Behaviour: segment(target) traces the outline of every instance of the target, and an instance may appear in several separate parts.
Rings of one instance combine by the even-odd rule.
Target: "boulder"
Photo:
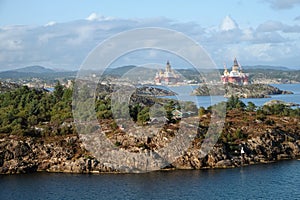
[[[217,168],[230,168],[234,167],[234,166],[231,160],[227,159],[226,160],[222,160],[217,162],[215,166]]]

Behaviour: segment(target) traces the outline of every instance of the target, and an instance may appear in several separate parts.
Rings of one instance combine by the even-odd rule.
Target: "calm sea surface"
[[[111,174],[89,175],[82,175],[41,173],[17,175],[4,175],[0,176],[0,199],[103,199],[107,200],[124,199],[158,199],[156,200],[167,199],[172,200],[177,199],[237,199],[300,199],[300,161],[295,160],[291,161],[284,161],[276,163],[256,165],[232,169],[204,170],[187,170],[163,171],[140,174]]]
[[[178,94],[177,96],[169,96],[168,98],[176,99],[184,101],[190,101],[195,102],[198,107],[203,106],[203,107],[207,107],[215,104],[222,101],[227,101],[225,100],[227,99],[222,96],[190,96],[191,93],[193,89],[197,87],[198,86],[168,86],[167,90],[168,89],[172,90]],[[252,102],[256,104],[254,105],[260,106],[264,104],[266,102],[274,99],[278,100],[282,100],[287,102],[291,102],[300,104],[300,84],[273,84],[273,86],[277,87],[282,90],[286,90],[291,91],[295,94],[285,95],[273,95],[269,98],[256,98],[240,99],[246,103],[246,104],[251,101]]]

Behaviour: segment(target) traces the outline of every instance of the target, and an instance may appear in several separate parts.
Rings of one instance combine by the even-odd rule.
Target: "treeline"
[[[183,109],[196,112],[197,114],[197,109],[196,105],[191,102],[183,102],[179,103],[178,101],[169,99],[155,98],[147,96],[140,96],[134,100],[130,99],[130,101],[128,104],[124,104],[121,102],[116,102],[112,105],[111,99],[109,98],[107,94],[101,94],[97,96],[95,106],[97,117],[99,119],[127,118],[129,116],[133,121],[139,125],[146,125],[151,119],[156,118],[164,117],[170,123],[174,123],[178,121],[174,115],[174,111],[178,110],[179,111]]]
[[[255,130],[259,125],[262,128],[267,128],[268,126],[272,126],[278,123],[278,119],[281,118],[290,119],[294,118],[299,119],[300,115],[300,108],[292,108],[288,106],[283,104],[265,105],[261,106],[257,106],[252,102],[248,102],[247,105],[236,96],[232,96],[225,102],[221,102],[215,105],[211,106],[206,109],[202,107],[199,108],[199,117],[203,119],[206,124],[203,124],[203,120],[200,120],[199,126],[204,129],[208,127],[209,121],[205,120],[204,115],[210,114],[213,112],[217,113],[222,113],[226,109],[225,115],[225,122],[222,133],[220,133],[219,141],[227,144],[233,151],[237,146],[234,145],[240,144],[240,143],[248,138],[249,134],[257,134],[257,132],[249,131],[249,129]],[[202,133],[199,137],[203,139],[205,134],[206,133]]]
[[[284,116],[299,117],[300,115],[300,109],[299,107],[294,109],[289,106],[280,103],[271,105],[256,106],[253,102],[248,102],[247,105],[236,96],[231,96],[226,102],[224,101],[212,106],[210,106],[206,109],[202,107],[200,107],[199,111],[199,115],[201,115],[206,112],[210,112],[213,110],[220,111],[222,107],[223,108],[226,108],[226,112],[227,111],[235,109],[238,109],[242,111],[247,111],[254,112],[258,115],[275,115]]]
[[[0,133],[14,134],[23,136],[27,135],[34,136],[43,136],[60,135],[73,133],[73,126],[71,126],[72,118],[72,90],[68,88],[64,88],[58,81],[53,93],[51,93],[41,89],[33,89],[23,86],[17,89],[0,94]]]
[[[0,134],[10,134],[24,136],[46,137],[50,136],[72,134],[76,133],[76,131],[73,123],[72,104],[72,98],[73,92],[71,88],[66,88],[58,82],[55,87],[53,93],[42,89],[32,89],[25,86],[6,92],[0,94]],[[150,109],[151,105],[145,105],[142,103],[136,102],[130,103],[129,108],[125,108],[123,104],[116,104],[112,106],[110,97],[107,93],[101,94],[99,93],[95,100],[95,110],[98,119],[112,119],[115,117],[123,117],[128,110],[130,116],[133,121],[140,125],[146,125],[150,118],[150,117],[161,116],[165,115],[169,122],[174,122],[172,111],[180,108],[177,102],[171,100],[163,106],[156,108],[154,114]],[[80,114],[86,114],[85,110],[79,111]],[[82,102],[87,104],[91,105],[91,102]]]
[[[41,89],[32,89],[25,86],[6,92],[0,94],[0,134],[13,134],[23,136],[29,136],[44,137],[58,135],[72,134],[76,133],[73,123],[72,106],[72,98],[73,92],[71,88],[65,88],[58,82],[55,87],[53,92],[49,92]],[[113,113],[117,113],[120,118],[123,113],[129,111],[129,115],[133,121],[140,125],[147,125],[151,118],[160,117],[164,117],[167,123],[177,123],[181,117],[188,117],[198,113],[199,116],[212,112],[212,110],[218,110],[226,114],[226,110],[238,109],[242,111],[255,113],[258,120],[264,120],[267,115],[293,116],[300,117],[300,108],[293,109],[287,106],[280,104],[258,107],[250,102],[246,105],[238,98],[233,96],[229,98],[227,102],[222,102],[206,109],[202,107],[198,109],[195,104],[188,102],[183,103],[173,100],[159,99],[155,104],[147,105],[137,102],[131,102],[128,108],[124,108],[124,105],[120,104],[111,106],[111,100],[107,93],[99,95],[95,98],[95,110],[98,119],[110,119],[113,121]],[[190,115],[184,115],[187,113],[193,113]]]
[[[277,80],[281,80],[282,83],[287,83],[291,81],[298,82],[300,82],[300,70],[285,70],[267,69],[246,69],[245,72],[248,73],[249,73],[250,77],[249,76],[250,80],[272,79]]]

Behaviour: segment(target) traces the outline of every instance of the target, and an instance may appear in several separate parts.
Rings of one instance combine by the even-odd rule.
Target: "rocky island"
[[[202,158],[199,151],[203,142],[204,142],[206,133],[210,125],[211,115],[211,109],[199,109],[199,116],[191,116],[186,119],[194,122],[198,122],[198,131],[194,134],[194,138],[185,152],[174,161],[167,166],[166,169],[196,169],[219,168],[230,168],[261,163],[266,163],[289,159],[295,159],[300,158],[300,109],[292,109],[282,104],[267,105],[262,107],[257,108],[253,105],[245,106],[236,98],[231,98],[227,104],[227,109],[226,118],[223,130],[217,142],[211,151]],[[87,151],[75,131],[73,132],[60,132],[49,134],[32,134],[0,133],[0,174],[6,174],[27,173],[40,171],[53,172],[78,173],[118,173],[123,172],[112,168],[106,164],[99,161],[92,153]],[[174,120],[164,124],[156,135],[150,135],[146,137],[139,137],[128,134],[118,127],[110,117],[106,117],[106,119],[99,119],[106,135],[117,148],[136,153],[148,151],[154,151],[166,145],[174,136],[175,131],[179,128],[179,123],[180,119]],[[139,130],[142,133],[154,127],[143,124]]]
[[[201,96],[220,95],[224,95],[224,97],[237,96],[240,98],[266,98],[271,96],[269,95],[286,94],[293,94],[291,93],[293,92],[280,90],[280,89],[270,85],[264,84],[258,84],[240,85],[231,83],[228,83],[224,84],[214,85],[204,84],[195,89],[192,93],[192,95]]]
[[[172,169],[195,169],[218,168],[229,168],[260,163],[272,162],[287,159],[293,159],[300,158],[300,108],[294,109],[281,102],[257,107],[253,104],[246,105],[236,97],[229,98],[227,102],[222,102],[206,109],[202,108],[198,109],[193,103],[180,104],[181,111],[194,111],[180,114],[178,101],[156,98],[152,96],[167,95],[168,91],[152,88],[139,88],[133,92],[128,107],[130,116],[138,128],[135,134],[131,134],[133,126],[121,127],[116,123],[111,110],[111,95],[113,91],[111,85],[99,85],[95,100],[95,112],[106,138],[120,150],[134,153],[155,152],[168,144],[174,138],[182,120],[192,123],[196,128],[193,133],[188,126],[184,126],[187,133],[193,136],[189,146],[171,163],[165,168]],[[90,152],[86,149],[76,129],[72,113],[72,88],[65,88],[57,82],[53,92],[28,88],[24,86],[13,88],[0,94],[0,174],[8,174],[25,173],[41,171],[51,172],[84,173],[121,172],[100,161]],[[200,148],[206,137],[207,131],[211,125],[212,107],[218,108],[224,104],[227,108],[224,126],[216,144],[206,156],[200,156]],[[162,119],[151,120],[150,115],[152,105],[157,105],[155,112],[165,115]],[[153,132],[155,127],[158,131],[153,134],[144,136],[144,133]],[[121,110],[124,105],[120,104],[117,109]],[[82,94],[77,95],[88,95],[84,89]],[[128,158],[123,157],[127,162],[131,162]],[[79,111],[86,114],[84,109]]]
[[[225,64],[224,68],[224,72],[221,78],[221,83],[215,84],[202,84],[197,88],[193,91],[191,95],[202,96],[212,96],[221,95],[227,98],[232,96],[236,96],[240,98],[267,98],[271,95],[284,94],[293,94],[289,91],[283,91],[273,86],[266,84],[257,83],[252,85],[249,80],[250,76],[248,73],[244,73],[241,66],[235,57],[232,67],[232,69],[230,72],[227,68]]]
[[[202,141],[201,132],[197,135],[187,151],[167,168],[180,169],[230,168],[261,163],[273,162],[281,160],[300,158],[300,152],[299,117],[288,117],[268,116],[264,119],[258,119],[253,112],[242,112],[235,110],[228,113],[224,130],[218,142],[207,156],[200,158],[199,151]],[[18,136],[1,134],[0,155],[0,174],[6,174],[25,173],[41,171],[54,172],[79,173],[90,173],[117,172],[100,162],[91,154],[84,149],[77,135],[58,136],[47,138],[22,137]],[[117,140],[120,147],[129,150],[134,148],[141,151],[146,148],[152,148],[150,146],[163,145],[167,142],[161,137],[140,139],[137,144],[135,140],[126,135],[119,133],[115,133],[118,134]],[[206,115],[201,118],[200,123],[202,128],[201,131],[205,131],[210,115]],[[165,131],[164,137],[171,138]],[[243,147],[245,153],[241,155],[241,148]]]

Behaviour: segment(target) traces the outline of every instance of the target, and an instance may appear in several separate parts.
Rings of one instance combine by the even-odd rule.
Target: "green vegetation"
[[[226,115],[225,124],[221,135],[219,139],[222,142],[232,144],[232,145],[239,144],[244,140],[248,138],[249,133],[253,134],[258,132],[252,130],[257,128],[256,126],[260,127],[264,129],[268,126],[272,126],[276,125],[281,117],[289,117],[286,119],[299,119],[300,115],[300,108],[292,108],[286,105],[282,104],[265,105],[260,107],[256,106],[254,103],[250,102],[246,106],[238,97],[232,96],[225,102],[221,102],[215,105],[211,106],[206,109],[202,107],[199,110],[198,114],[200,118],[200,129],[208,125],[209,121],[207,121],[207,117],[201,117],[205,114],[212,114],[212,111],[221,111],[221,107],[222,108],[226,107]],[[254,127],[248,125],[255,123]]]
[[[241,129],[237,128],[234,132],[228,132],[224,133],[224,132],[222,133],[220,139],[225,142],[227,143],[231,143],[235,142],[239,140],[243,140],[247,138],[247,135],[243,133]]]
[[[141,124],[142,124],[142,125],[150,120],[149,111],[149,107],[145,107],[138,113],[137,117],[137,121]]]
[[[235,96],[232,96],[228,99],[227,103],[227,107],[226,105],[227,110],[238,109],[244,109],[246,106],[239,98]]]
[[[12,91],[0,94],[0,133],[7,133],[19,135],[43,136],[52,135],[60,135],[73,133],[73,129],[71,125],[72,119],[71,105],[72,101],[72,93],[71,89],[63,88],[58,81],[54,93],[49,93],[43,90],[31,89],[25,86]]]
[[[291,116],[293,117],[300,116],[300,108],[294,109],[293,109],[290,107],[283,104],[276,104],[272,105],[265,105],[259,108],[258,107],[257,114],[262,115],[272,115],[287,116]]]
[[[238,97],[234,96],[231,96],[228,100],[227,102],[221,102],[215,105],[211,106],[208,107],[207,111],[202,109],[204,109],[205,108],[200,108],[199,110],[202,114],[208,111],[211,112],[212,108],[218,110],[218,108],[223,107],[224,107],[226,103],[226,110],[229,111],[235,109],[237,109],[243,111],[256,112],[256,115],[260,118],[264,118],[265,115],[269,115],[290,116],[294,116],[292,117],[300,116],[300,108],[296,108],[294,109],[286,105],[282,104],[265,105],[260,107],[256,106],[253,102],[248,102],[247,107]]]
[[[167,105],[165,105],[166,114],[166,118],[167,118],[169,122],[175,122],[175,119],[173,117],[173,112],[177,107],[174,101],[170,100],[172,101],[169,101]]]
[[[5,134],[12,134],[22,136],[27,136],[44,137],[48,136],[72,134],[75,133],[73,124],[72,105],[72,97],[73,93],[72,89],[63,87],[58,81],[52,93],[41,89],[32,89],[25,86],[6,92],[0,94],[0,133]],[[121,104],[111,105],[111,100],[107,93],[99,93],[95,102],[95,110],[98,119],[113,119],[113,112],[122,118],[125,113],[129,111],[129,114],[133,121],[141,125],[145,125],[150,119],[150,105],[145,105],[141,103],[133,103],[127,108]],[[178,104],[172,100],[164,103],[158,103],[161,105],[158,110],[154,109],[154,115],[162,116],[166,113],[167,117],[171,122],[175,122],[173,118],[173,111],[179,108]],[[88,120],[89,114],[86,108],[92,104],[89,97],[78,109],[78,114],[86,115]],[[80,94],[77,94],[78,98],[86,99],[88,95],[83,85],[83,88]],[[117,124],[112,122],[111,127],[114,131],[118,128]],[[189,109],[196,109],[190,103],[186,104]]]
[[[206,114],[206,111],[204,107],[200,107],[198,111],[198,116],[201,117]]]
[[[247,111],[254,112],[256,110],[257,106],[252,102],[248,102],[246,109]]]
[[[228,100],[227,102],[221,102],[212,106],[209,106],[207,109],[208,112],[212,112],[212,110],[214,110],[219,113],[225,113],[227,111],[235,109],[242,110],[243,110],[247,107],[246,106],[237,96],[231,96]],[[203,113],[205,113],[205,111],[200,111]],[[203,109],[202,107],[201,109]],[[226,107],[226,110],[225,109]]]
[[[43,137],[57,135],[74,134],[75,130],[73,125],[72,104],[72,98],[73,92],[71,88],[65,88],[58,81],[52,93],[41,89],[30,89],[26,85],[0,94],[0,133],[5,134],[13,134],[23,136],[30,136]],[[86,105],[82,107],[82,112],[79,108],[79,114],[88,114],[85,108],[91,105],[90,99],[95,101],[95,109],[98,120],[113,120],[113,114],[118,114],[118,117],[122,117],[124,113],[128,113],[132,120],[140,125],[147,125],[151,118],[162,117],[166,117],[169,123],[178,123],[181,117],[187,117],[197,115],[201,117],[212,112],[214,110],[221,114],[225,114],[232,110],[236,110],[245,113],[247,112],[266,124],[271,125],[275,123],[268,117],[269,115],[299,117],[300,115],[300,108],[293,109],[283,104],[276,104],[267,106],[257,107],[254,103],[250,102],[246,106],[238,97],[232,96],[225,102],[219,103],[206,109],[202,107],[198,109],[195,104],[188,102],[179,102],[175,100],[162,99],[152,100],[152,103],[148,105],[143,103],[135,102],[130,102],[129,106],[118,104],[112,106],[108,93],[99,93],[95,100],[92,98],[87,100]],[[245,136],[242,130],[236,130],[236,132],[226,136],[226,141],[231,141],[244,138]],[[110,122],[112,130],[117,130],[119,126],[114,122]],[[84,97],[91,95],[84,93],[86,91],[83,86],[82,93],[77,95]],[[248,122],[247,117],[240,117],[243,121]]]
[[[246,69],[245,72],[250,74],[250,80],[260,80],[269,79],[276,80],[279,82],[283,83],[296,82],[300,82],[300,70],[289,70],[283,69],[277,70],[273,68],[274,69],[266,69],[266,67],[261,68],[263,69]]]

